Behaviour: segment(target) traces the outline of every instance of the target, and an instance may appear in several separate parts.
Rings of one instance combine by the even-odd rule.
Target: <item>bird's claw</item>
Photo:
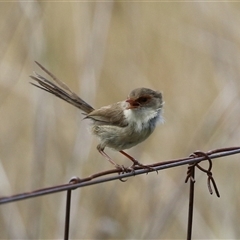
[[[145,165],[142,164],[136,160],[135,159],[133,163],[130,167],[126,167],[122,165],[116,164],[115,167],[119,170],[119,174],[129,173],[133,173],[135,176],[135,166],[137,166],[143,169],[147,169],[148,170],[147,174],[152,171],[156,171],[158,175],[158,170],[155,169],[155,168]],[[125,182],[127,181],[127,179],[125,180],[121,178],[120,181]]]
[[[135,171],[134,166],[138,166],[144,169],[150,170],[146,173],[148,174],[148,172],[155,171],[156,171],[158,175],[158,170],[155,169],[155,168],[142,164],[136,160],[135,160],[130,168],[131,169],[134,171],[134,169]]]
[[[130,169],[122,165],[117,164],[115,165],[116,169],[120,170],[119,171],[119,175],[122,174],[132,172],[128,170]],[[118,179],[122,182],[126,182],[127,180],[126,178],[125,180],[122,178]]]
[[[123,165],[116,164],[116,166],[115,164],[116,169],[120,170],[120,174],[128,173],[129,172],[128,168]]]

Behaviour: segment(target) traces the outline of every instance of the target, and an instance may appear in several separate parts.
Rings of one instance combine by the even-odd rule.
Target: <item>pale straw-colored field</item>
[[[127,151],[143,163],[147,164],[186,156],[198,149],[204,151],[216,148],[235,146],[240,144],[240,3],[174,2],[123,2],[119,1],[97,2],[18,2],[0,3],[0,174],[0,187],[1,197],[49,186],[67,183],[72,176],[84,177],[97,172],[113,168],[95,149],[99,141],[90,135],[88,120],[82,121],[83,116],[79,110],[29,84],[32,71],[42,72],[33,61],[37,60],[62,80],[84,99],[96,108],[125,99],[130,91],[137,87],[147,87],[162,91],[164,98],[164,113],[165,123],[157,128],[150,138],[143,143]],[[115,181],[79,189],[73,192],[70,235],[73,239],[186,239],[188,200],[188,184],[184,184],[187,166],[176,168],[131,178],[125,183]],[[240,159],[237,155],[214,160],[213,173],[221,195],[220,199],[208,192],[206,175],[197,171],[194,213],[193,239],[236,239],[240,237],[240,174]],[[65,192],[46,196],[0,206],[0,239],[63,239],[65,202]],[[107,149],[107,153],[119,164],[130,165],[130,162],[117,152]]]

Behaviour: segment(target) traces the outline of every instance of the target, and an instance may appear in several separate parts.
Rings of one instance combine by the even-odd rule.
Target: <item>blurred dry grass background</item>
[[[239,145],[240,79],[240,3],[160,2],[49,2],[33,1],[28,3],[20,2],[0,3],[0,186],[1,196],[23,192],[67,182],[73,176],[85,177],[96,172],[106,170],[112,167],[96,150],[97,140],[90,135],[87,121],[82,121],[82,115],[77,109],[30,85],[29,75],[34,71],[41,72],[34,63],[36,59],[67,84],[84,99],[95,107],[99,107],[124,99],[133,88],[144,86],[163,91],[165,101],[164,110],[165,124],[159,126],[151,137],[144,143],[128,151],[144,164],[185,156],[198,149],[205,151],[215,148]],[[182,167],[129,179],[125,184],[119,181],[74,190],[71,221],[71,239],[183,239],[186,235],[188,199],[188,185],[184,183],[187,167]],[[206,177],[201,173],[197,175],[193,235],[195,239],[240,238],[240,219],[239,155],[214,161],[213,172],[221,194],[221,199],[209,195],[206,184]],[[63,238],[65,201],[65,193],[51,195],[1,206],[0,211],[0,238],[17,239],[54,239]],[[107,152],[120,164],[130,164],[119,154],[107,149]]]

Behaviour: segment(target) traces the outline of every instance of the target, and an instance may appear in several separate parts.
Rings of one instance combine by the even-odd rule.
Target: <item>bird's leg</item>
[[[103,149],[99,147],[97,147],[98,150],[100,154],[106,158],[109,162],[115,166],[115,168],[122,170],[123,173],[128,171],[128,169],[122,165],[122,166],[116,163],[111,159],[109,155],[104,152],[104,149]]]
[[[143,164],[142,164],[134,158],[125,152],[126,151],[120,150],[122,151],[118,151],[125,156],[133,162],[132,166],[129,168],[134,171],[133,167],[135,166],[139,166],[143,168],[147,169],[151,171],[157,171],[158,174],[158,171],[151,167],[147,166]]]
[[[141,164],[134,158],[122,150],[118,152],[120,152],[121,153],[133,162],[133,165],[137,165],[141,166]]]

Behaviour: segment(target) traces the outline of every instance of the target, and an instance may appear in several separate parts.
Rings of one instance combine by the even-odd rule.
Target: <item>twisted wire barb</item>
[[[200,151],[197,151],[190,155],[191,156],[196,157],[200,156],[204,156],[208,161],[209,165],[208,169],[206,169],[202,167],[199,165],[201,161],[197,162],[194,163],[189,165],[187,173],[187,176],[185,180],[185,184],[190,178],[191,182],[195,183],[195,180],[193,176],[192,172],[194,172],[194,168],[196,167],[203,172],[208,176],[207,181],[208,191],[209,189],[210,194],[213,194],[213,192],[211,184],[211,182],[213,186],[217,197],[220,197],[220,195],[215,181],[213,177],[212,168],[212,160],[208,154]]]
[[[209,160],[205,155],[199,156],[194,155],[190,155],[190,157],[175,159],[168,161],[160,162],[148,165],[146,165],[154,169],[151,170],[147,169],[142,169],[141,167],[137,166],[134,167],[134,171],[125,173],[121,172],[121,170],[115,169],[99,172],[84,178],[69,183],[36,190],[35,191],[22,193],[11,196],[3,197],[0,198],[0,204],[4,204],[17,201],[26,199],[55,193],[92,185],[119,179],[119,180],[146,173],[157,171],[189,164],[193,164],[202,161]],[[206,155],[212,159],[219,158],[231,155],[240,153],[240,147],[231,147],[227,148],[223,148],[212,150],[207,152]],[[112,175],[114,176],[107,176]]]
[[[213,177],[212,169],[213,163],[212,165],[212,160],[210,156],[214,151],[210,151],[206,153],[205,153],[201,151],[196,151],[189,156],[194,157],[198,157],[203,156],[207,160],[208,160],[209,165],[207,169],[199,165],[201,161],[196,162],[189,164],[187,175],[185,182],[186,184],[190,179],[189,198],[188,218],[187,238],[187,240],[191,240],[192,238],[193,215],[194,197],[194,185],[196,181],[195,180],[195,169],[196,167],[203,172],[208,176],[207,181],[208,189],[211,195],[213,192],[212,188],[211,185],[212,182],[217,197],[221,197],[220,196],[217,186]],[[220,150],[223,151],[223,149]]]

